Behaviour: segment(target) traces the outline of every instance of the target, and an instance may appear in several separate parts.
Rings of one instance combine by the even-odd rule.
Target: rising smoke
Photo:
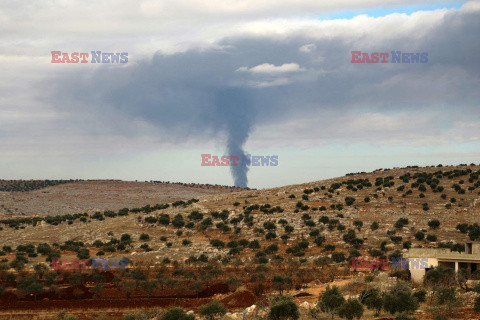
[[[375,22],[379,27],[374,30],[387,29],[394,25],[396,32],[385,38],[386,33],[368,32],[361,38],[346,31],[343,36],[335,38],[324,36],[323,26],[313,27],[311,33],[302,32],[286,38],[250,36],[222,40],[211,49],[186,51],[172,54],[157,53],[150,59],[130,59],[126,66],[99,66],[93,74],[89,68],[74,68],[72,72],[41,80],[40,88],[49,93],[54,85],[56,91],[47,96],[50,104],[69,117],[68,121],[62,118],[59,127],[66,126],[108,136],[135,135],[135,120],[147,122],[160,130],[155,133],[159,140],[182,141],[191,137],[207,139],[225,138],[226,154],[242,158],[245,154],[244,145],[256,123],[275,126],[289,121],[306,124],[277,130],[282,144],[293,147],[304,144],[312,145],[336,141],[384,141],[389,144],[393,141],[403,141],[410,145],[410,123],[392,121],[393,125],[361,120],[385,114],[387,120],[404,111],[426,115],[437,113],[439,106],[454,112],[443,120],[416,126],[420,144],[431,136],[431,141],[450,140],[438,136],[440,132],[476,137],[476,126],[472,124],[472,134],[454,132],[454,122],[465,128],[470,120],[478,118],[479,63],[480,49],[478,38],[480,27],[479,10],[472,9],[448,12],[440,21],[426,19],[421,24],[415,16],[381,18]],[[350,51],[404,50],[429,52],[431,59],[426,65],[352,65]],[[244,161],[241,166],[231,167],[234,184],[241,187],[248,186],[248,167]],[[300,68],[296,71],[282,71],[278,67],[287,63],[297,63]],[[418,24],[417,30],[430,30],[412,39],[410,26]],[[346,22],[355,31],[357,27],[357,21]],[[277,66],[273,69],[257,68],[266,64]],[[314,125],[324,127],[314,136]],[[268,138],[278,143],[275,131]],[[344,122],[350,116],[356,119],[352,124]],[[452,87],[451,77],[459,82]],[[383,128],[380,136],[375,128]]]
[[[225,122],[225,129],[227,133],[227,154],[233,156],[237,156],[242,160],[247,158],[243,146],[247,139],[252,127],[253,111],[251,99],[245,89],[233,88],[221,90],[217,95],[215,103],[220,116]],[[248,169],[246,161],[240,161],[239,165],[230,167],[235,186],[245,188],[248,184],[248,176],[247,178]]]
[[[55,103],[64,109],[70,105],[73,112],[90,110],[96,116],[104,114],[106,127],[112,124],[112,115],[120,114],[131,121],[136,120],[146,121],[168,135],[186,140],[190,137],[215,138],[225,138],[226,154],[244,159],[246,155],[243,147],[254,124],[255,110],[253,106],[253,89],[224,83],[222,73],[231,73],[236,67],[233,60],[226,55],[204,57],[201,53],[188,52],[172,56],[164,55],[155,55],[151,61],[143,60],[132,64],[123,69],[103,68],[85,78],[86,81],[73,80],[69,78],[63,79],[55,95]],[[235,187],[248,187],[248,169],[246,161],[241,161],[238,166],[230,166]],[[128,134],[131,129],[123,127],[119,129]],[[75,107],[80,103],[81,107]]]

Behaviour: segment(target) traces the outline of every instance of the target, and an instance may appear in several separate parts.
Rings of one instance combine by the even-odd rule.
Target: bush
[[[193,315],[187,315],[182,308],[174,307],[169,309],[165,312],[160,319],[161,320],[195,320],[195,316]]]
[[[340,307],[338,313],[340,317],[345,318],[349,320],[353,320],[355,318],[360,319],[363,315],[364,309],[362,304],[356,299],[349,299]]]
[[[129,234],[122,234],[120,241],[123,243],[130,244],[132,242],[131,235]]]
[[[360,232],[361,227],[363,226],[363,222],[359,220],[355,220],[353,223],[353,224]]]
[[[35,301],[36,299],[37,294],[43,291],[43,283],[39,282],[36,276],[28,276],[26,277],[21,277],[18,281],[17,285],[17,289],[24,294],[30,294],[34,295]]]
[[[404,242],[403,243],[403,248],[406,249],[410,249],[412,245],[411,241],[406,241]]]
[[[417,232],[416,232],[414,236],[415,236],[415,238],[419,241],[423,240],[425,238],[425,234],[423,232],[419,231]]]
[[[464,233],[464,234],[468,232],[469,226],[467,223],[463,223],[461,224],[457,224],[456,228],[459,232]]]
[[[77,254],[78,259],[88,259],[90,258],[90,254],[88,249],[83,248],[79,250]]]
[[[273,304],[270,309],[268,316],[268,320],[285,320],[290,319],[295,320],[299,319],[300,315],[298,307],[291,297],[279,296],[274,299]]]
[[[337,252],[332,254],[332,260],[335,262],[340,263],[346,260],[346,258],[344,254],[345,253],[339,252]]]
[[[420,302],[425,302],[426,300],[427,291],[423,289],[422,289],[413,293],[413,296]]]
[[[374,288],[363,290],[362,291],[360,295],[361,302],[366,305],[368,309],[373,310],[375,310],[375,315],[379,315],[383,305],[383,300],[378,289]],[[365,280],[367,281],[367,277]]]
[[[419,305],[418,301],[412,294],[410,288],[405,286],[406,285],[398,284],[390,290],[390,292],[386,293],[384,297],[384,304],[383,306],[386,311],[391,313],[392,315],[398,312],[412,312],[416,310]]]
[[[428,226],[433,229],[437,229],[440,225],[440,224],[439,220],[435,219],[434,220],[430,220],[428,223]]]
[[[276,238],[277,236],[275,232],[269,232],[265,235],[265,239],[268,240]]]
[[[217,248],[221,248],[225,247],[225,243],[222,241],[218,239],[214,239],[210,241],[210,243],[212,246]]]
[[[334,287],[327,286],[326,290],[320,297],[319,301],[320,309],[324,312],[329,313],[333,316],[337,313],[340,308],[345,302],[345,300],[337,286],[332,286]]]
[[[351,197],[346,197],[345,200],[346,205],[348,206],[353,205],[354,201],[355,203],[355,198]]]
[[[224,315],[227,311],[227,310],[224,305],[219,302],[215,300],[207,304],[200,306],[199,309],[200,314],[211,320],[215,319],[216,317],[220,317]]]

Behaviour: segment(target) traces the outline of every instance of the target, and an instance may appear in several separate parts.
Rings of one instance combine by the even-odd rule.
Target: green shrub
[[[283,296],[279,296],[274,299],[273,304],[270,309],[268,316],[268,320],[295,320],[299,319],[300,315],[299,310],[297,305],[292,298]]]

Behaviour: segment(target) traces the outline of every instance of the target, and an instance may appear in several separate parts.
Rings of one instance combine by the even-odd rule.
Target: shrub
[[[415,236],[415,238],[419,241],[423,240],[425,238],[425,234],[423,232],[419,231],[417,232],[416,232],[414,236]]]
[[[384,297],[384,304],[383,306],[386,311],[391,313],[392,315],[398,312],[412,312],[416,310],[419,305],[418,301],[412,294],[410,288],[406,286],[399,283],[388,292]]]
[[[151,237],[147,234],[143,233],[141,234],[139,239],[142,241],[148,241],[150,238]]]
[[[459,232],[464,233],[464,234],[468,232],[469,226],[467,223],[463,223],[461,224],[457,224],[456,228]]]
[[[362,291],[360,295],[360,301],[367,306],[367,308],[371,310],[375,310],[375,315],[379,315],[383,305],[383,300],[379,290],[375,288],[370,288],[372,289],[368,289],[362,290]],[[367,276],[366,279],[364,280],[367,280]]]
[[[273,304],[270,309],[268,316],[268,320],[286,320],[290,319],[295,320],[299,319],[300,315],[299,310],[297,305],[292,298],[283,296],[279,296],[274,299]]]
[[[321,216],[323,217],[319,218],[319,222],[324,224],[328,224],[328,223],[330,220],[328,216]]]
[[[393,241],[391,242],[398,243],[402,241],[402,237],[400,236],[392,236],[389,238]]]
[[[265,239],[268,240],[276,238],[277,236],[275,232],[269,232],[265,235]]]
[[[224,305],[219,302],[215,300],[207,304],[200,306],[199,309],[200,314],[211,320],[215,319],[216,317],[220,317],[224,315],[227,311],[227,310]]]
[[[272,221],[268,221],[263,223],[263,227],[267,230],[276,230],[276,226],[275,223],[271,222]]]
[[[359,220],[355,220],[353,223],[353,224],[360,232],[361,227],[363,226],[363,222]]]
[[[416,291],[413,294],[414,297],[420,302],[425,302],[426,300],[427,291],[423,289]]]
[[[342,262],[346,260],[346,258],[344,254],[345,253],[337,252],[332,254],[332,259],[333,261],[338,263]]]
[[[258,249],[260,248],[260,244],[258,240],[254,240],[250,242],[248,246],[251,249]]]
[[[123,243],[130,244],[132,242],[131,235],[129,234],[122,234],[120,241]]]
[[[36,276],[28,276],[26,277],[22,277],[18,280],[17,287],[19,291],[25,294],[30,294],[34,295],[35,301],[36,299],[37,294],[43,291],[43,283],[39,282]]]
[[[474,241],[480,238],[480,226],[476,223],[472,225],[471,225],[469,229],[470,229],[468,233],[469,238],[473,241]]]
[[[88,249],[83,248],[78,251],[77,256],[80,259],[88,259],[90,258],[90,254]]]
[[[195,320],[195,316],[192,314],[186,314],[183,309],[176,307],[174,307],[169,309],[164,313],[160,319],[161,320]]]
[[[355,203],[355,198],[351,197],[346,197],[345,200],[346,205],[348,206],[353,205],[354,201]]]
[[[356,299],[349,299],[339,308],[338,313],[340,317],[345,318],[349,320],[353,320],[355,318],[360,319],[363,315],[364,309],[362,304]]]
[[[218,239],[214,239],[210,241],[210,243],[212,246],[217,248],[221,248],[225,247],[225,243],[222,241]]]
[[[345,300],[337,286],[332,286],[334,287],[327,286],[326,291],[320,296],[319,301],[320,308],[323,312],[330,313],[333,319],[335,314],[339,311],[340,307],[345,303]]]
[[[439,220],[435,219],[434,220],[430,220],[428,223],[428,226],[432,229],[437,229],[440,225],[440,224]]]

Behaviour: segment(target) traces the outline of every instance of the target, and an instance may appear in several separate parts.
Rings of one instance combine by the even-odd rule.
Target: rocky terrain
[[[138,288],[132,292],[120,285],[100,296],[100,302],[127,296],[140,300],[155,297],[149,303],[153,306],[173,305],[169,299],[175,298],[176,304],[197,311],[198,306],[213,299],[222,301],[229,309],[231,319],[245,319],[245,309],[255,303],[260,314],[250,315],[247,319],[259,319],[267,313],[272,293],[287,293],[303,308],[306,320],[308,310],[314,308],[327,283],[338,284],[346,296],[358,297],[359,291],[377,282],[379,290],[387,290],[401,279],[408,279],[408,273],[387,271],[380,274],[372,272],[372,279],[368,283],[363,279],[371,272],[350,270],[351,257],[383,258],[400,256],[411,247],[441,247],[462,252],[464,242],[480,240],[480,179],[480,165],[461,165],[453,167],[438,166],[422,168],[415,167],[377,170],[373,172],[352,174],[333,179],[264,190],[251,190],[223,193],[208,189],[189,201],[176,201],[191,196],[190,190],[176,193],[163,186],[163,198],[154,196],[159,192],[156,185],[117,182],[109,192],[101,182],[96,182],[98,192],[90,184],[85,194],[81,193],[83,182],[62,185],[63,199],[70,197],[71,207],[65,212],[72,212],[82,201],[84,215],[66,216],[58,220],[49,219],[25,220],[0,220],[0,253],[11,268],[17,268],[18,255],[27,254],[29,259],[21,269],[32,271],[35,265],[48,263],[51,256],[73,259],[77,257],[130,258],[130,268],[143,271],[147,279],[159,280],[152,292]],[[465,304],[458,311],[457,317],[470,317],[475,293],[461,289]],[[212,291],[200,301],[201,293],[220,284],[229,286],[227,292]],[[229,293],[244,296],[250,297],[242,303],[228,304]],[[423,305],[414,314],[420,318],[430,318],[432,311]],[[120,198],[118,190],[126,186],[138,197]],[[129,272],[121,274],[122,283],[134,282],[135,276]],[[46,197],[61,193],[46,187]],[[171,192],[171,200],[157,201],[165,198]],[[373,311],[364,315],[374,319]],[[125,310],[131,310],[131,305],[125,304]],[[18,308],[27,306],[18,301]],[[88,202],[92,210],[85,209]]]

